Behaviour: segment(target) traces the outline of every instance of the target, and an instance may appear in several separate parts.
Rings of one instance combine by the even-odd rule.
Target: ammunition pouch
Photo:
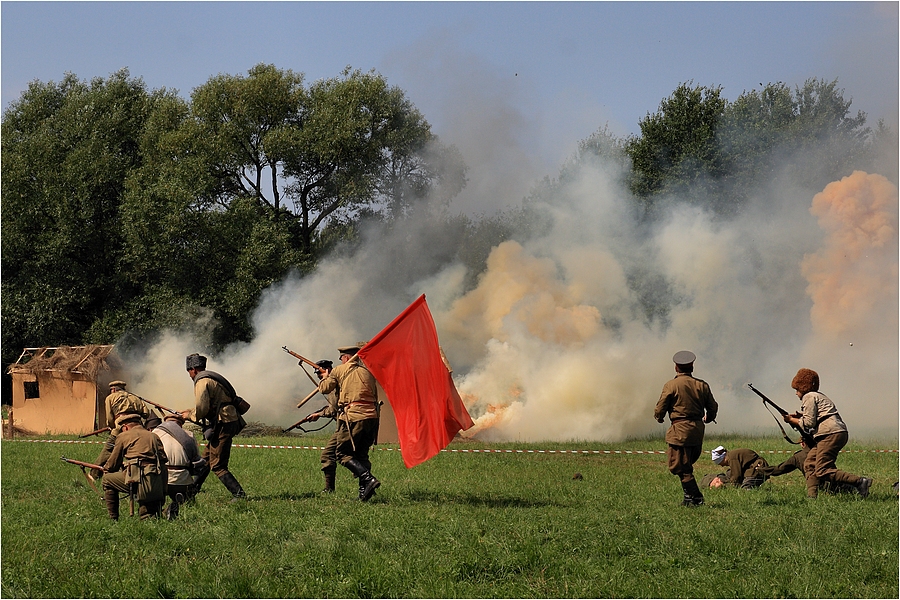
[[[140,502],[150,502],[159,501],[165,498],[166,479],[166,475],[160,467],[156,464],[150,464],[142,465],[136,461],[125,464],[125,482],[130,488],[136,483],[136,499]]]
[[[241,396],[236,396],[234,400],[234,404],[239,415],[243,415],[249,410],[251,405],[245,400]]]

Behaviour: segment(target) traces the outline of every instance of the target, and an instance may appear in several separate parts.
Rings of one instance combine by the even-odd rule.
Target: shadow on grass
[[[310,491],[309,492],[295,493],[284,492],[277,494],[268,495],[252,494],[248,494],[246,501],[250,502],[272,500],[282,500],[293,501],[323,497],[325,496],[321,492]]]
[[[515,496],[495,494],[455,493],[419,491],[411,491],[408,496],[409,500],[415,502],[429,502],[443,504],[451,503],[465,505],[495,508],[535,508],[553,506],[561,506],[560,503],[543,500],[528,499]]]

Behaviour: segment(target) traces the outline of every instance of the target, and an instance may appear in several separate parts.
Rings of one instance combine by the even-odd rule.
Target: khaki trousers
[[[839,484],[848,484],[854,486],[858,484],[860,480],[859,476],[839,470],[835,465],[838,454],[848,441],[848,432],[838,432],[816,439],[816,446],[810,449],[804,464],[804,470],[807,480],[807,496],[816,497],[818,488],[827,483],[834,485]]]
[[[668,465],[669,471],[674,475],[679,476],[682,483],[687,483],[695,480],[693,473],[693,465],[698,459],[702,452],[702,446],[680,446],[669,444],[667,451]]]

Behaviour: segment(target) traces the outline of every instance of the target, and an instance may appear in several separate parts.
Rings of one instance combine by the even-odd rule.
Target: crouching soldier
[[[167,458],[161,440],[142,426],[140,415],[130,415],[120,420],[121,433],[117,437],[111,454],[104,465],[103,490],[109,517],[116,521],[119,516],[119,493],[124,492],[137,499],[141,520],[153,517],[159,517],[165,497],[167,478]]]
[[[193,435],[183,429],[184,419],[179,413],[165,416],[165,421],[152,431],[162,442],[168,461],[167,467],[168,473],[167,494],[171,500],[166,512],[167,520],[174,520],[178,515],[180,505],[186,501],[192,500],[196,493],[195,481],[205,479],[211,470],[207,461],[201,457],[198,444]]]

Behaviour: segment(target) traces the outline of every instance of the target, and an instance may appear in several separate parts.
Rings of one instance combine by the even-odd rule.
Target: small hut
[[[96,430],[98,421],[105,421],[104,399],[109,382],[117,378],[122,369],[120,361],[115,357],[113,345],[93,345],[34,348],[25,348],[18,360],[7,369],[12,379],[13,396],[12,413],[16,429],[41,434],[83,434]]]

